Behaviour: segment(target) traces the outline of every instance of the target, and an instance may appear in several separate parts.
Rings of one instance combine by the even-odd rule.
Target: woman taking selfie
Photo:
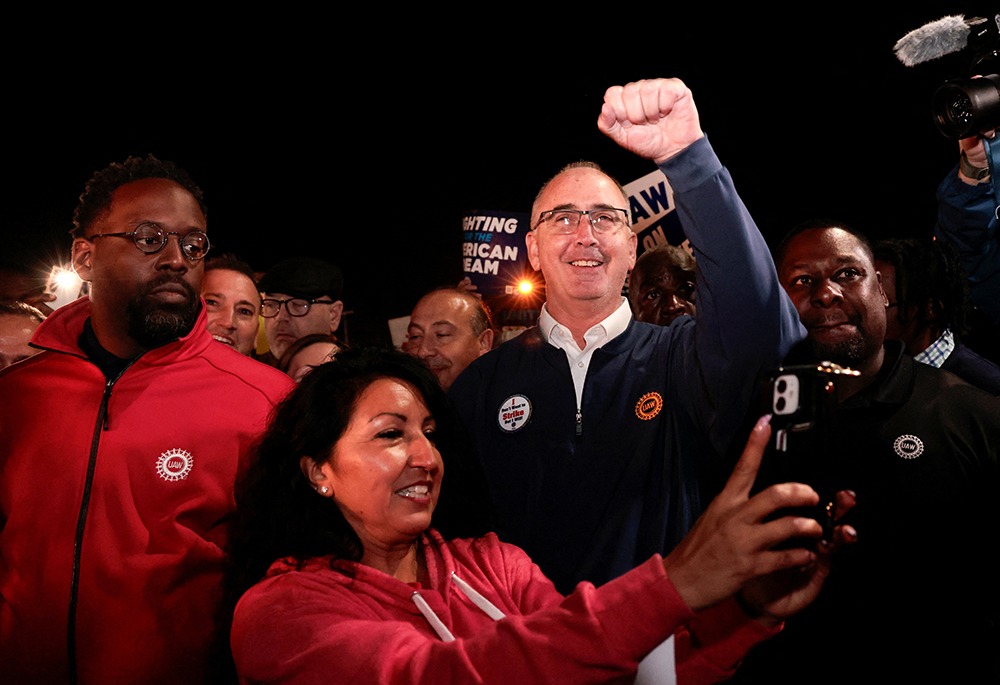
[[[728,676],[748,649],[816,596],[828,569],[828,551],[769,550],[789,537],[820,537],[820,525],[810,519],[787,517],[761,524],[775,509],[816,503],[819,497],[805,485],[774,486],[751,499],[747,497],[770,429],[760,422],[731,480],[684,540],[667,558],[656,557],[598,589],[584,582],[565,599],[519,548],[500,542],[488,529],[486,488],[445,394],[418,360],[392,351],[351,350],[314,370],[280,408],[237,491],[237,515],[232,528],[227,594],[229,608],[237,603],[231,629],[232,652],[241,682],[350,683],[583,683],[632,682],[640,659],[673,634],[679,682],[711,682]],[[853,537],[853,530],[838,529],[838,540]]]

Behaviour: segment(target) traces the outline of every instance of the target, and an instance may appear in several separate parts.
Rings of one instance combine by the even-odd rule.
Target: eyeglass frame
[[[261,317],[266,318],[276,318],[280,313],[282,304],[289,316],[297,318],[307,316],[311,310],[312,304],[334,304],[337,302],[332,300],[324,301],[319,298],[327,296],[321,296],[313,299],[303,298],[290,298],[283,300],[273,298],[261,299]],[[295,300],[307,302],[306,310],[301,314],[294,314],[287,304]],[[274,302],[278,303],[275,313],[271,315],[264,314],[264,309],[267,302]]]
[[[591,226],[594,231],[603,234],[615,229],[599,230],[595,224],[591,215],[596,212],[600,212],[613,211],[622,212],[624,216],[624,221],[622,225],[625,227],[630,227],[631,217],[629,210],[612,206],[596,207],[590,210],[581,210],[567,207],[548,210],[540,212],[538,220],[532,230],[537,230],[547,218],[546,215],[550,215],[559,212],[569,212],[578,214],[578,220],[572,230],[559,234],[566,235],[574,232],[578,229],[584,215],[586,215]]]
[[[170,235],[176,235],[181,253],[190,261],[200,261],[206,257],[211,248],[211,242],[206,232],[196,229],[183,234],[176,231],[166,231],[155,222],[141,222],[133,232],[121,232],[97,234],[84,238],[89,241],[99,237],[131,237],[134,245],[144,254],[155,254],[161,251],[167,244]],[[162,241],[158,247],[151,251],[147,251],[140,246],[135,237],[144,226],[153,226],[162,237]],[[190,235],[200,235],[204,237],[205,243],[204,253],[196,257],[190,257],[184,249],[184,242]]]

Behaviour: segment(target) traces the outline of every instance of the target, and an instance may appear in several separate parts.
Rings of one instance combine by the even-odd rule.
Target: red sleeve
[[[769,629],[747,616],[732,598],[718,605],[701,611],[687,624],[675,633],[675,655],[678,683],[685,685],[698,685],[718,682],[731,677],[747,652],[756,644],[780,632],[780,628]]]
[[[678,682],[683,685],[698,685],[717,682],[731,677],[742,660],[752,647],[779,632],[780,628],[768,629],[749,617],[733,599],[702,611],[675,631],[675,660]],[[521,598],[523,614],[560,604],[563,598],[535,564],[518,547],[508,547],[513,553],[507,552],[508,559],[505,565],[509,572],[512,594]],[[655,560],[662,568],[662,558],[657,556]],[[678,595],[676,600],[682,607],[682,601]]]

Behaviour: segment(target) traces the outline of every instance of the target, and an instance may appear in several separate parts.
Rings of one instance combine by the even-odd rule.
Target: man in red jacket
[[[80,276],[91,284],[91,294],[55,312],[39,328],[31,343],[45,351],[0,373],[0,672],[8,683],[205,682],[212,627],[212,615],[239,458],[263,428],[268,413],[291,386],[286,376],[214,342],[205,327],[205,311],[198,294],[209,244],[202,193],[183,170],[151,157],[130,159],[98,173],[89,182],[74,216],[73,264]]]

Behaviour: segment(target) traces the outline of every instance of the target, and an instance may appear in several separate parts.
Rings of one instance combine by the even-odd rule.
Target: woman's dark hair
[[[287,374],[292,358],[302,350],[314,344],[321,343],[329,343],[335,345],[335,350],[341,348],[336,338],[331,334],[317,333],[319,334],[309,334],[293,342],[285,351],[278,363],[278,370]]]
[[[431,524],[445,539],[480,536],[490,531],[490,510],[486,482],[463,427],[448,398],[433,375],[419,360],[394,350],[355,348],[340,353],[337,358],[314,369],[275,410],[268,428],[251,453],[245,475],[235,484],[236,511],[230,527],[222,602],[217,620],[218,640],[227,644],[233,611],[240,596],[263,577],[274,560],[290,557],[302,563],[311,558],[331,555],[337,559],[360,560],[363,553],[362,543],[333,500],[316,493],[300,468],[300,459],[305,456],[324,463],[347,427],[360,396],[376,379],[395,378],[416,387],[436,422],[435,443],[445,466],[445,476]]]

